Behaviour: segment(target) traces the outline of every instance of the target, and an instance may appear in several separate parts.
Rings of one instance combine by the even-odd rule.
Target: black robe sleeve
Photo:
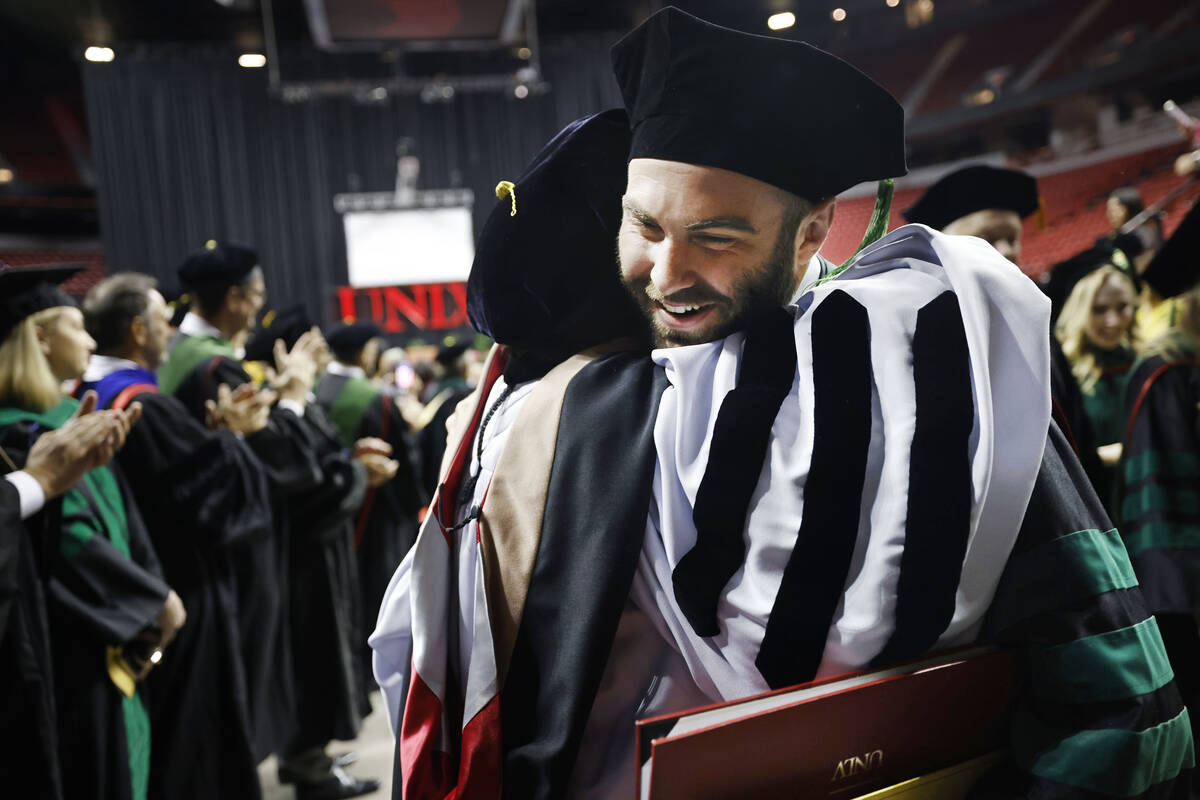
[[[1016,649],[1019,655],[1019,677],[1024,687],[1014,718],[1011,748],[1020,772],[1007,784],[990,780],[974,796],[1016,798],[1185,797],[1194,759],[1191,729],[1156,622],[1147,609],[1126,551],[1063,434],[1052,424],[1043,460],[1022,526],[985,623],[983,639]]]
[[[19,494],[15,486],[6,479],[0,478],[0,639],[3,639],[8,616],[14,600],[17,596],[19,591],[17,583],[17,567],[23,529],[21,522]]]

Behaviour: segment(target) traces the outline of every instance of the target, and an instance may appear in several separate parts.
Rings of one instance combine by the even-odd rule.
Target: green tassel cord
[[[874,208],[864,236],[854,254],[848,259],[814,284],[819,285],[834,278],[844,271],[861,251],[881,238],[886,233],[890,218],[890,210],[894,192],[894,179],[879,180]]]

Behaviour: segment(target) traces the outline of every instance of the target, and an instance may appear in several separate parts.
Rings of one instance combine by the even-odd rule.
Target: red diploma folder
[[[1009,718],[1014,695],[1014,665],[1012,653],[985,648],[956,650],[893,668],[853,673],[731,702],[638,721],[638,798],[653,800],[689,800],[774,797],[850,799],[880,788],[1007,747]]]

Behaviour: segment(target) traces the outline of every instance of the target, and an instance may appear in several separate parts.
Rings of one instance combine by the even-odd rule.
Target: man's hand
[[[170,590],[165,602],[156,619],[156,627],[160,630],[159,648],[164,649],[173,641],[179,630],[186,622],[187,614],[181,599],[174,590]]]
[[[206,415],[209,428],[225,428],[241,435],[248,435],[262,430],[267,424],[271,408],[277,397],[276,393],[270,389],[258,390],[250,383],[245,383],[233,390],[226,384],[218,385],[218,397],[216,401],[206,400]]]
[[[289,352],[282,340],[276,340],[274,347],[274,357],[276,368],[276,374],[271,381],[271,388],[278,392],[279,398],[305,404],[318,370],[317,354],[324,345],[318,330],[314,328],[300,336],[293,348]]]
[[[368,487],[375,488],[394,478],[399,466],[399,462],[391,458],[392,448],[390,444],[383,440],[375,437],[365,437],[355,442],[354,457],[366,468]]]
[[[123,410],[95,411],[96,393],[89,390],[85,395],[75,416],[60,429],[48,432],[39,437],[28,454],[24,470],[38,480],[47,498],[55,497],[67,491],[87,472],[110,461],[123,444],[133,425],[140,419],[142,407],[136,402]]]

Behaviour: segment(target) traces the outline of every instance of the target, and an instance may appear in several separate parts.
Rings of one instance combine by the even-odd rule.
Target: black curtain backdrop
[[[584,115],[620,105],[620,94],[610,71],[608,49],[619,33],[567,37],[545,43],[541,52],[544,79],[552,85],[548,93],[517,100],[510,92],[458,93],[450,103],[424,104],[417,96],[396,96],[379,105],[362,105],[349,98],[326,98],[288,105],[268,93],[266,69],[241,69],[228,51],[180,47],[123,55],[111,64],[86,64],[84,84],[93,155],[97,169],[100,221],[107,271],[133,270],[152,274],[166,290],[177,286],[175,270],[185,255],[209,239],[226,239],[257,247],[267,279],[270,308],[302,303],[314,319],[324,323],[335,317],[334,290],[348,281],[342,217],[333,210],[332,197],[341,192],[390,191],[394,188],[397,140],[408,136],[421,163],[419,190],[464,186],[474,190],[476,234],[496,201],[493,188],[500,179],[515,179],[539,148],[566,123]]]

